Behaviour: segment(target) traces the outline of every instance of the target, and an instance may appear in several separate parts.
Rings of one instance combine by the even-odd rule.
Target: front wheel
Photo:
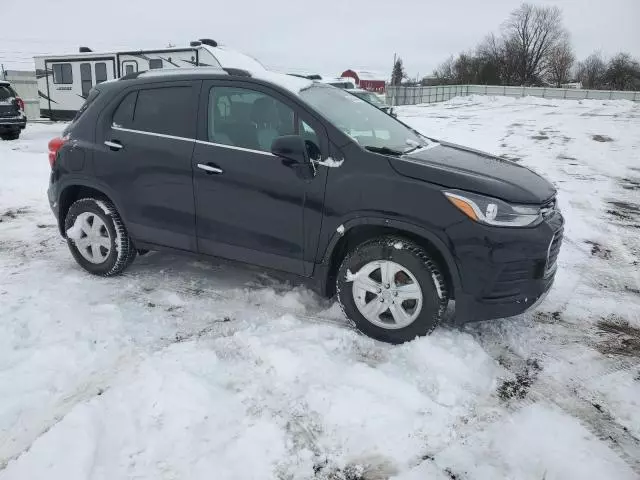
[[[135,259],[135,250],[126,230],[122,221],[113,204],[105,200],[90,198],[84,198],[73,203],[69,209],[65,219],[65,229],[68,246],[77,263],[90,273],[102,276],[110,276],[119,274]]]
[[[337,280],[338,299],[346,316],[352,320],[361,331],[372,338],[395,344],[406,342],[418,336],[428,335],[442,321],[448,302],[447,286],[443,275],[438,266],[423,248],[413,242],[397,237],[383,237],[363,243],[347,255],[339,268]]]

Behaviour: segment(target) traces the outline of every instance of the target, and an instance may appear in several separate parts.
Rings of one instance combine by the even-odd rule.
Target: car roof
[[[10,81],[0,80],[0,85],[6,86],[10,85]]]
[[[312,86],[315,82],[310,80],[291,76],[266,70],[260,70],[252,72],[241,69],[229,68],[223,69],[215,67],[195,67],[191,68],[167,69],[159,69],[133,73],[124,76],[116,80],[107,81],[99,84],[108,88],[125,82],[130,83],[148,83],[152,81],[173,80],[187,80],[225,78],[232,78],[236,80],[244,80],[252,79],[265,82],[296,94],[308,87]]]

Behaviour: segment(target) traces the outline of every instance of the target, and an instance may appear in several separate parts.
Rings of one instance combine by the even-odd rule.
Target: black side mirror
[[[297,177],[307,180],[311,179],[316,175],[315,165],[311,162],[305,141],[300,135],[287,135],[275,138],[272,143],[271,149],[271,153],[281,158],[284,165],[288,166],[295,170]]]
[[[272,143],[271,149],[271,153],[288,161],[284,164],[290,165],[295,164],[310,164],[310,160],[308,154],[304,139],[298,135],[287,135],[275,138]]]

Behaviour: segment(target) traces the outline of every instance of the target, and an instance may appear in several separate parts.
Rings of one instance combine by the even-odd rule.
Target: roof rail
[[[250,77],[252,76],[250,72],[246,70],[237,68],[223,68],[224,71],[228,74],[233,76]]]

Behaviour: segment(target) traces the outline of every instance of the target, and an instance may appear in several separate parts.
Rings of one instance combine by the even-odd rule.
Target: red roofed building
[[[352,78],[354,79],[357,87],[367,90],[381,93],[385,91],[386,81],[386,76],[376,72],[348,69],[339,76]]]

